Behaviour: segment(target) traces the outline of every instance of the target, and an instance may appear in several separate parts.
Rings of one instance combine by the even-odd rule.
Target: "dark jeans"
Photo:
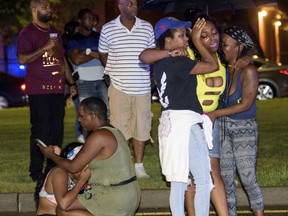
[[[86,98],[91,97],[97,97],[103,100],[108,107],[108,98],[107,87],[104,81],[102,80],[87,81],[85,80],[78,80],[77,83],[79,98],[80,102]]]
[[[65,108],[65,102],[63,94],[46,94],[42,95],[29,95],[30,117],[31,128],[30,145],[30,168],[29,166],[30,175],[33,180],[37,180],[40,175],[42,175],[43,169],[44,157],[35,142],[35,138],[41,139],[47,145],[52,145],[50,144],[61,146],[63,141],[64,122]],[[47,160],[46,169],[54,164],[51,160]]]

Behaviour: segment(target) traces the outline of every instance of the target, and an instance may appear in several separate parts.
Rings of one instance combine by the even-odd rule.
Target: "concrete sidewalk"
[[[35,212],[33,197],[33,193],[23,193],[19,194],[15,193],[5,193],[0,195],[0,215],[3,215],[4,212],[10,215],[17,215],[18,213],[25,214],[23,213]],[[156,212],[166,208],[167,212],[169,208],[169,190],[141,190],[141,202],[139,208],[139,213],[144,212],[147,210]],[[262,187],[264,197],[265,205],[265,209],[279,209],[286,210],[288,215],[288,187]],[[241,209],[249,210],[248,200],[244,192],[241,188],[237,188],[238,200],[238,207]]]

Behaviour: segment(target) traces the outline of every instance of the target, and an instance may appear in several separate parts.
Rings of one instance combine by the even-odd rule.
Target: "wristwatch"
[[[86,48],[85,53],[86,51],[86,55],[91,55],[89,54],[93,51],[89,48]]]

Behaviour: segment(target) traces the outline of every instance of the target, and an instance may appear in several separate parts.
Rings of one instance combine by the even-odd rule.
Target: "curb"
[[[33,193],[2,193],[0,196],[0,214],[4,212],[11,213],[20,213],[35,212],[35,208],[33,199]],[[143,212],[147,209],[155,211],[162,209],[169,209],[169,189],[164,189],[162,190],[141,190],[141,200],[138,212]],[[265,205],[265,209],[279,209],[288,210],[288,187],[262,187]],[[237,192],[238,208],[245,209],[249,210],[249,204],[245,193],[241,188],[237,188]]]

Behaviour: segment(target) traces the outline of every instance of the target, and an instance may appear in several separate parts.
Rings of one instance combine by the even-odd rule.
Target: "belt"
[[[119,183],[115,184],[110,184],[110,186],[120,186],[128,184],[136,180],[137,180],[136,176],[133,176],[133,177],[127,180],[125,180]]]

